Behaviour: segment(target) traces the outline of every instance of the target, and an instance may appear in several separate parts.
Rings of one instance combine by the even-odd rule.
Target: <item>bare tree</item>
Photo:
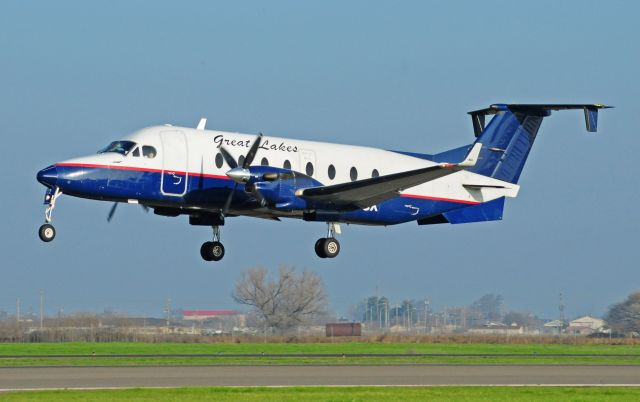
[[[502,320],[503,323],[509,325],[516,324],[523,327],[534,328],[540,325],[539,318],[533,314],[529,312],[523,311],[515,311],[511,310],[505,314]]]
[[[610,327],[617,332],[635,334],[640,333],[640,292],[636,292],[629,295],[625,301],[615,304],[611,306],[605,318]]]
[[[326,311],[326,294],[321,280],[318,275],[311,271],[305,270],[298,275],[293,267],[281,267],[276,278],[270,278],[266,269],[259,267],[255,267],[243,272],[235,287],[233,297],[236,302],[253,307],[255,311],[268,326],[279,332],[285,332],[301,324],[309,322]]]
[[[479,319],[487,321],[499,321],[502,315],[503,299],[501,295],[491,294],[486,294],[474,302],[470,307],[470,311],[476,315],[475,319]]]

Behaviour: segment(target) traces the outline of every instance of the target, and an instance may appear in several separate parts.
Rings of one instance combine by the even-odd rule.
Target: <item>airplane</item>
[[[230,217],[245,216],[279,221],[285,217],[327,223],[327,234],[315,242],[315,252],[321,258],[334,258],[340,253],[340,244],[335,236],[341,233],[341,224],[386,225],[415,222],[419,225],[454,224],[502,220],[505,198],[515,198],[519,190],[518,181],[543,119],[556,110],[583,109],[587,132],[597,132],[598,110],[612,107],[599,104],[493,104],[486,108],[469,112],[476,139],[470,144],[436,154],[425,154],[414,151],[394,151],[367,147],[207,130],[204,117],[195,128],[162,125],[144,128],[120,140],[114,141],[96,154],[58,162],[39,171],[36,179],[46,187],[45,202],[45,223],[39,228],[39,238],[46,243],[52,241],[57,233],[51,223],[57,199],[63,194],[88,199],[114,202],[106,220],[111,221],[118,203],[138,204],[158,215],[169,217],[188,215],[190,224],[212,227],[212,240],[202,243],[200,254],[205,261],[220,261],[225,255],[220,229]],[[485,125],[487,115],[492,119]]]

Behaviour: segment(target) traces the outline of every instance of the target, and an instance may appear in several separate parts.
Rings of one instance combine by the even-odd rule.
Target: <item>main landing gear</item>
[[[328,222],[328,233],[326,238],[321,238],[316,241],[315,246],[315,251],[317,255],[321,258],[332,258],[336,257],[339,253],[340,249],[340,245],[338,241],[335,237],[336,234],[340,234],[341,232],[339,224],[332,222]]]
[[[52,241],[55,237],[56,233],[55,229],[51,223],[52,219],[52,214],[57,199],[62,193],[57,186],[52,195],[50,189],[45,196],[45,204],[47,204],[47,208],[45,210],[45,219],[46,223],[40,226],[39,231],[39,235],[40,239],[44,242],[48,242]]]
[[[200,249],[200,253],[202,257],[205,261],[219,261],[224,257],[225,251],[223,244],[220,241],[220,230],[219,226],[212,226],[213,232],[213,241],[208,241],[203,243]]]

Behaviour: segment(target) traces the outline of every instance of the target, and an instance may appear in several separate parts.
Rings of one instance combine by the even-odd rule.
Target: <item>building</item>
[[[606,323],[604,320],[590,316],[591,315],[586,315],[569,322],[567,329],[567,331],[573,334],[584,335],[588,335],[599,332],[605,332]]]
[[[342,322],[340,323],[327,323],[325,327],[325,332],[327,337],[340,336],[361,336],[362,332],[362,327],[361,323],[346,323]]]
[[[560,334],[566,326],[566,323],[560,320],[554,320],[547,322],[543,325],[544,331],[544,332],[554,334]]]
[[[516,325],[517,324],[508,325],[501,323],[490,322],[480,327],[472,328],[468,329],[467,333],[471,334],[482,335],[522,335],[526,333],[524,327]]]
[[[246,327],[246,316],[239,311],[231,310],[183,310],[183,319],[187,321],[211,324],[211,325],[219,328],[234,327]]]

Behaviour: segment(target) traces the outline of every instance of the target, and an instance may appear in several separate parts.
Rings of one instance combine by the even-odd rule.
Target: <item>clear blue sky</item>
[[[275,270],[282,263],[315,270],[325,280],[334,309],[345,313],[349,305],[378,290],[392,299],[430,297],[435,308],[467,304],[488,292],[503,294],[508,308],[529,310],[546,317],[557,317],[558,292],[564,291],[568,317],[584,313],[602,314],[608,306],[640,287],[638,232],[638,155],[640,148],[638,125],[640,54],[637,43],[640,3],[611,1],[461,2],[141,2],[49,2],[7,1],[0,3],[0,112],[3,182],[0,239],[0,309],[14,311],[16,297],[37,310],[39,289],[45,289],[47,312],[112,309],[160,315],[166,297],[183,308],[234,308],[230,295],[240,271],[258,264]],[[109,142],[144,126],[166,123],[194,126],[201,116],[209,118],[209,128],[365,145],[420,152],[436,152],[472,142],[473,136],[468,111],[498,102],[598,102],[617,106],[600,114],[600,133],[586,134],[581,111],[558,113],[545,120],[522,177],[520,198],[508,201],[503,222],[424,227],[408,224],[386,228],[345,226],[340,257],[331,261],[316,258],[312,244],[325,232],[324,224],[287,221],[279,223],[238,217],[222,229],[227,255],[221,264],[204,263],[197,252],[211,230],[189,226],[185,218],[165,218],[143,213],[139,207],[122,205],[111,224],[105,222],[110,204],[65,197],[60,199],[53,219],[59,234],[52,244],[41,243],[36,232],[43,219],[43,187],[35,181],[36,171],[54,162],[92,153]]]

